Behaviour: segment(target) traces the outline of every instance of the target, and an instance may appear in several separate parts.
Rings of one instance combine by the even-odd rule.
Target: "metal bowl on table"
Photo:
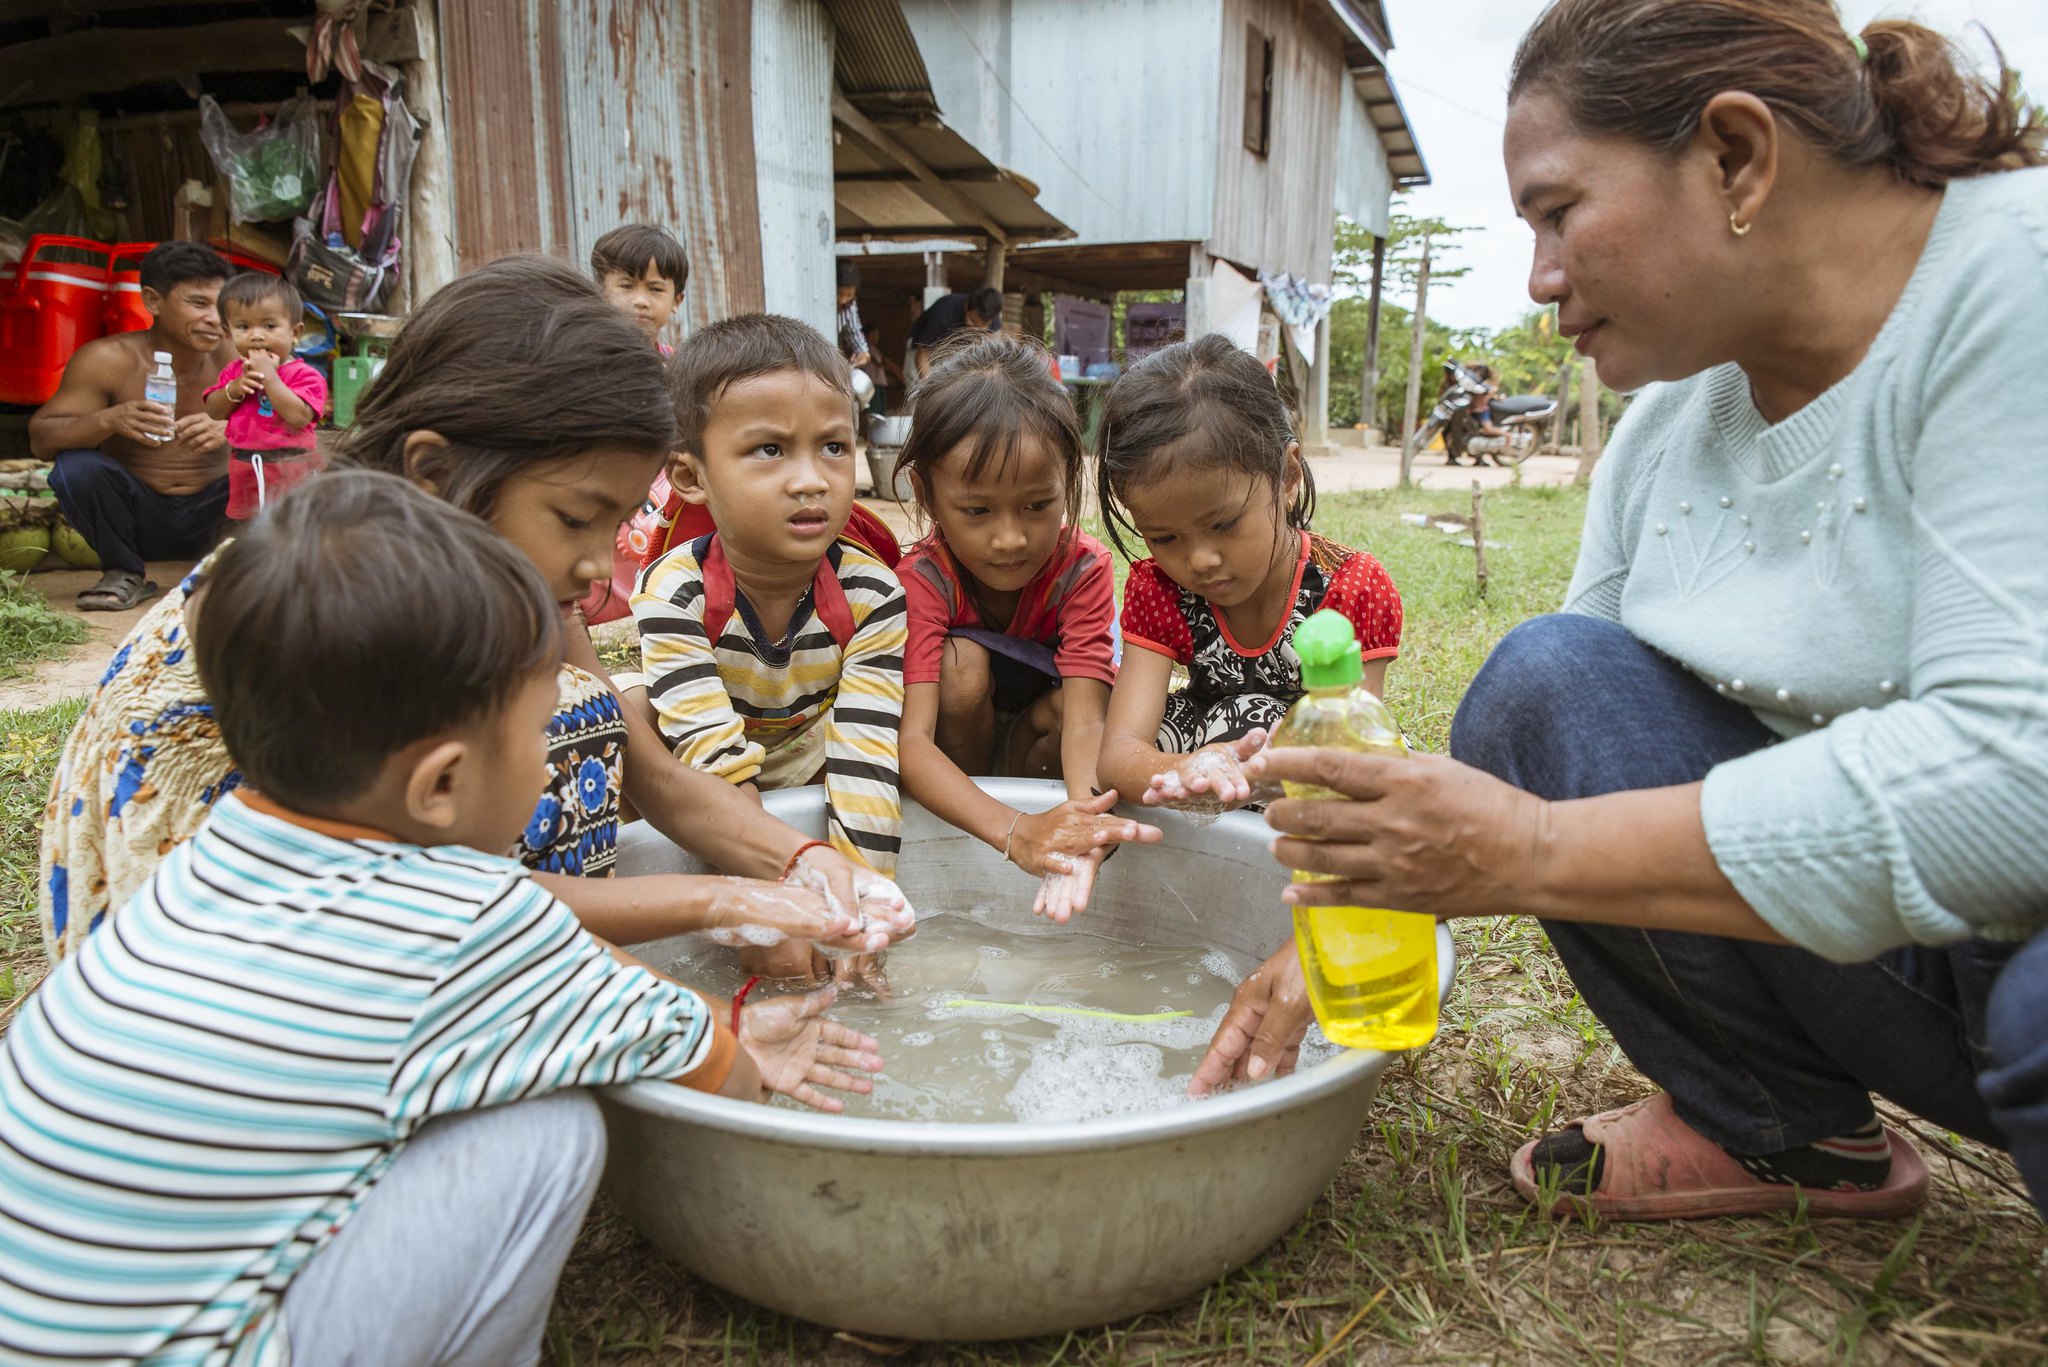
[[[829,1116],[724,1100],[665,1083],[638,1083],[606,1094],[612,1141],[606,1188],[639,1230],[686,1268],[714,1284],[781,1312],[855,1332],[920,1339],[995,1339],[1068,1331],[1175,1305],[1259,1254],[1291,1227],[1334,1177],[1358,1134],[1390,1056],[1350,1050],[1298,1074],[1171,1110],[1081,1123],[930,1123]],[[1204,944],[1262,960],[1293,932],[1278,896],[1286,876],[1267,853],[1268,829],[1257,815],[1234,813],[1201,827],[1169,813],[1152,815],[1167,836],[1161,845],[1127,847],[1107,869],[1086,916],[1090,932],[1139,944]],[[1036,884],[979,841],[906,802],[899,881],[914,904],[929,911],[989,903],[1027,915]],[[641,823],[623,833],[619,873],[702,872],[702,866]],[[801,830],[823,833],[823,790],[814,787],[765,794],[766,809]],[[983,778],[986,791],[1023,811],[1044,810],[1065,797],[1059,783]],[[656,965],[674,960],[683,940],[634,947]],[[1440,992],[1448,992],[1453,970],[1451,939],[1439,931]]]

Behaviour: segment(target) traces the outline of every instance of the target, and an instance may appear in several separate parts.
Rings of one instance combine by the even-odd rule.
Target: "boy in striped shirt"
[[[533,1362],[553,1289],[603,1163],[604,1126],[584,1088],[651,1078],[758,1100],[765,1076],[799,1096],[813,1084],[861,1087],[832,1064],[873,1069],[872,1042],[816,1016],[826,995],[750,1008],[738,1042],[707,1001],[605,947],[511,860],[476,851],[509,849],[547,780],[545,727],[555,705],[563,632],[552,594],[528,561],[479,520],[384,474],[329,475],[282,499],[219,556],[200,599],[193,648],[229,750],[246,779],[105,928],[59,966],[26,1004],[0,1047],[0,1360],[184,1364]]]
[[[679,494],[710,511],[717,531],[677,547],[648,567],[634,597],[644,672],[662,732],[680,760],[758,791],[824,781],[830,844],[884,876],[892,874],[900,842],[898,747],[906,626],[904,593],[890,568],[841,535],[853,502],[854,402],[845,362],[826,338],[801,322],[768,314],[731,318],[695,333],[679,348],[670,368],[682,446],[670,472]],[[809,946],[793,942],[762,965],[765,972],[806,972]]]

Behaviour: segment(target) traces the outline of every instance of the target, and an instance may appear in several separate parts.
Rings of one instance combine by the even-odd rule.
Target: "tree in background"
[[[1384,428],[1378,415],[1401,412],[1412,345],[1412,304],[1418,282],[1425,235],[1430,241],[1432,285],[1460,278],[1470,269],[1450,263],[1456,237],[1477,229],[1405,213],[1405,200],[1394,200],[1386,251],[1376,392],[1370,405],[1361,405],[1359,395],[1365,351],[1374,239],[1370,230],[1339,215],[1333,239],[1333,287],[1352,292],[1332,307],[1331,422],[1340,425],[1363,423]],[[1433,401],[1438,387],[1431,380],[1460,337],[1430,321],[1425,340],[1424,405]],[[1340,322],[1350,343],[1339,341]]]

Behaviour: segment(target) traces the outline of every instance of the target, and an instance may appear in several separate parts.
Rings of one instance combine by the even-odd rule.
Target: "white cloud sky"
[[[1458,238],[1457,263],[1471,267],[1469,276],[1430,289],[1430,315],[1457,328],[1511,324],[1530,304],[1526,292],[1530,236],[1511,209],[1500,148],[1507,71],[1517,40],[1543,7],[1541,0],[1388,0],[1396,47],[1391,56],[1391,70],[1433,176],[1433,184],[1410,195],[1411,211],[1482,229]],[[1973,22],[1994,34],[2009,62],[2022,71],[2036,100],[2048,100],[2048,4],[2041,0],[1841,0],[1846,23],[1858,29],[1876,17],[1907,14],[1970,41]]]

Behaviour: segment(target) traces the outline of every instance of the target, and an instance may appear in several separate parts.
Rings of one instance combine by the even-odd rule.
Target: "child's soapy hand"
[[[1140,801],[1147,806],[1161,806],[1211,814],[1236,807],[1251,799],[1253,786],[1242,765],[1266,747],[1269,734],[1261,727],[1236,740],[1212,744],[1178,757],[1172,767],[1153,776]]]
[[[1082,858],[1123,842],[1154,843],[1163,838],[1159,828],[1109,814],[1119,796],[1112,790],[1085,800],[1071,799],[1046,811],[1017,816],[1009,837],[1009,861],[1026,873],[1043,876],[1076,874]]]
[[[870,870],[828,846],[813,846],[803,852],[785,883],[821,894],[828,909],[847,912],[855,918],[857,930],[864,933],[882,932],[888,937],[883,945],[909,936],[915,929],[916,914],[895,882]],[[861,952],[863,946],[851,946],[848,952]]]
[[[753,1059],[767,1088],[820,1111],[842,1112],[844,1101],[819,1089],[827,1088],[864,1095],[872,1091],[872,1081],[866,1076],[883,1068],[877,1041],[822,1015],[835,997],[835,989],[828,987],[804,996],[777,998],[746,1005],[740,1013],[739,1041]]]
[[[1200,1098],[1233,1081],[1255,1081],[1292,1072],[1312,1017],[1303,970],[1295,940],[1290,936],[1285,945],[1240,984],[1189,1084],[1187,1094]]]
[[[799,886],[738,878],[721,879],[705,919],[705,934],[717,944],[768,947],[790,940],[812,941],[849,952],[875,951],[887,946],[890,936],[885,930],[864,928],[856,915],[831,906],[822,893]]]
[[[1059,924],[1064,924],[1074,915],[1086,909],[1096,877],[1111,851],[1108,846],[1070,859],[1070,871],[1048,873],[1042,881],[1033,906],[1034,913],[1045,916]]]

